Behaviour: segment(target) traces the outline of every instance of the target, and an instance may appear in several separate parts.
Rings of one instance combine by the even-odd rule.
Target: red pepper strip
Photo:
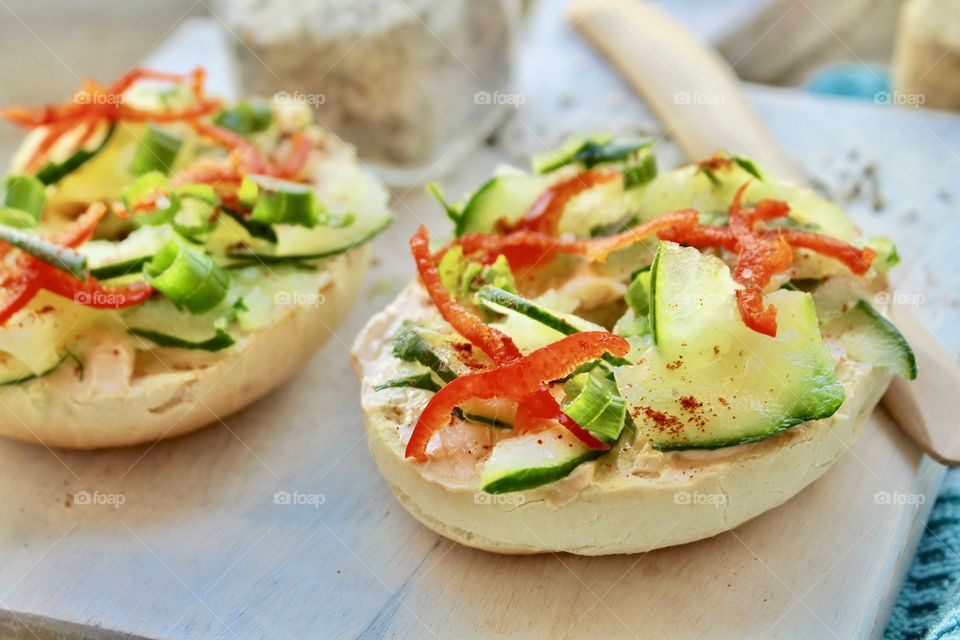
[[[107,206],[100,202],[95,202],[90,205],[87,210],[54,236],[49,239],[53,242],[73,248],[78,246],[91,239],[95,232],[97,227],[107,212]]]
[[[199,67],[188,76],[141,69],[136,69],[127,74],[112,86],[104,88],[97,84],[89,81],[85,85],[83,99],[75,95],[69,103],[58,105],[49,105],[35,109],[16,107],[0,110],[0,117],[26,128],[33,128],[61,123],[72,124],[87,118],[106,118],[112,121],[124,120],[133,121],[173,121],[186,120],[210,114],[220,106],[220,101],[203,98],[204,71]],[[124,103],[121,95],[142,78],[175,83],[189,81],[197,103],[178,110],[149,111],[133,107]]]
[[[40,288],[34,271],[27,269],[5,274],[0,285],[0,325],[4,324],[12,315],[25,306],[36,294]]]
[[[789,268],[792,261],[792,253],[789,246],[778,236],[774,239],[761,236],[753,230],[752,212],[748,213],[742,208],[742,198],[751,181],[747,181],[737,190],[729,211],[729,230],[737,240],[737,262],[732,274],[734,280],[743,286],[735,292],[741,317],[746,326],[762,334],[775,337],[777,332],[776,307],[772,305],[764,305],[763,289],[775,273]]]
[[[27,161],[25,165],[26,170],[33,172],[39,170],[44,157],[66,131],[70,129],[74,124],[70,122],[56,123],[49,126],[43,137]]]
[[[768,237],[772,234],[779,235],[792,247],[807,249],[835,259],[841,262],[855,274],[860,275],[868,271],[876,255],[874,251],[868,248],[859,249],[840,240],[827,236],[811,232],[789,229],[765,232]],[[733,253],[737,253],[737,241],[729,227],[701,226],[690,228],[674,228],[659,233],[661,239],[699,248],[722,247]]]
[[[112,86],[104,88],[90,80],[86,81],[82,92],[74,95],[70,103],[59,105],[49,105],[36,109],[28,109],[17,107],[0,110],[0,117],[26,128],[46,127],[47,131],[27,162],[27,170],[36,171],[55,143],[68,131],[77,126],[86,126],[75,144],[75,148],[80,148],[90,139],[100,121],[161,122],[188,121],[211,114],[220,107],[220,101],[203,97],[204,70],[198,67],[189,76],[139,69],[132,70]],[[194,104],[179,110],[145,110],[126,104],[124,94],[133,84],[142,79],[158,80],[173,83],[181,83],[189,81],[195,100]]]
[[[134,306],[146,301],[154,292],[153,287],[143,281],[115,287],[104,287],[91,275],[85,280],[78,279],[31,256],[25,254],[17,260],[16,271],[5,276],[2,283],[3,291],[0,295],[0,326],[14,314],[28,304],[33,297],[42,289],[63,297],[71,299],[76,303],[96,308],[120,308]]]
[[[750,185],[749,180],[739,187],[735,194],[729,210],[729,227],[739,240],[753,233],[751,221],[744,213],[742,206],[742,198],[745,191]]]
[[[300,133],[296,133],[290,138],[289,143],[290,146],[287,154],[272,166],[270,173],[277,177],[285,179],[293,179],[297,177],[306,165],[313,147],[313,145],[309,138]]]
[[[106,206],[101,203],[92,203],[85,212],[57,234],[49,238],[50,241],[69,247],[74,247],[90,239],[99,223],[107,212]],[[15,248],[6,243],[0,242],[0,260]]]
[[[684,209],[663,215],[619,234],[609,237],[593,239],[585,242],[587,249],[584,255],[591,261],[604,262],[610,254],[662,231],[678,228],[690,228],[698,225],[698,214],[696,210],[690,209]]]
[[[779,233],[770,233],[763,236],[747,235],[740,240],[740,252],[732,275],[735,281],[743,285],[736,293],[740,314],[745,324],[754,331],[773,337],[777,335],[776,306],[770,305],[764,306],[763,288],[769,283],[773,275],[789,268],[792,262],[792,249]]]
[[[176,84],[181,83],[186,79],[184,75],[142,68],[136,68],[129,71],[106,90],[108,93],[122,94],[140,80],[146,79],[172,83]],[[192,88],[196,91],[196,81],[198,77],[202,80],[204,73],[203,68],[195,68],[190,75]],[[96,86],[96,84],[91,82],[89,84]]]
[[[512,226],[508,227],[505,231],[525,230],[556,235],[559,223],[566,205],[577,195],[597,185],[608,182],[620,177],[621,173],[613,171],[585,171],[551,186],[541,194],[519,222]]]
[[[785,217],[789,214],[790,208],[787,202],[780,200],[763,199],[751,208],[744,211],[744,214],[747,218],[751,227],[758,221],[764,221],[778,218]]]
[[[411,240],[411,247],[422,280],[438,310],[457,332],[486,353],[497,366],[515,362],[524,357],[510,338],[487,324],[461,307],[452,297],[442,283],[429,250],[429,238],[425,227],[421,226]],[[560,406],[546,388],[541,386],[536,392],[519,400],[516,423],[520,425],[533,421],[540,424],[554,419],[590,447],[604,449],[608,447],[583,428],[561,410]]]
[[[241,135],[217,125],[199,120],[191,120],[190,124],[197,133],[212,140],[217,143],[236,153],[236,160],[246,173],[266,173],[267,164],[256,147]]]
[[[591,449],[602,450],[609,450],[609,445],[600,440],[563,412],[558,402],[545,386],[541,385],[538,390],[520,401],[515,419],[515,432],[519,434],[546,429],[551,427],[554,421],[558,422]]]
[[[138,282],[116,287],[104,287],[93,277],[80,280],[28,254],[21,254],[16,260],[13,270],[3,276],[0,298],[0,326],[26,305],[43,288],[59,296],[73,299],[76,303],[97,308],[122,308],[142,303],[152,295],[154,288],[145,282]],[[69,247],[75,247],[89,240],[108,209],[103,203],[92,203],[88,210],[52,238],[53,242]],[[9,246],[4,243],[3,248],[8,250]]]
[[[154,288],[145,281],[139,281],[120,286],[104,287],[93,276],[88,276],[86,280],[81,280],[34,258],[34,267],[37,271],[37,282],[39,287],[62,297],[72,299],[75,303],[94,308],[123,308],[138,305],[149,299],[154,292]]]
[[[623,338],[614,334],[598,331],[572,334],[520,358],[490,370],[461,376],[448,383],[433,396],[419,417],[406,449],[405,456],[422,461],[427,461],[426,449],[433,435],[449,423],[454,409],[468,399],[503,397],[519,401],[537,392],[543,383],[567,376],[582,363],[601,357],[606,351],[622,358],[629,350],[629,343]]]
[[[442,316],[460,335],[479,348],[497,365],[522,356],[521,352],[508,336],[491,327],[459,305],[443,284],[429,250],[429,235],[425,226],[421,225],[410,241],[411,250],[421,279],[434,304]]]
[[[857,275],[862,275],[868,271],[877,254],[870,248],[858,249],[838,239],[810,232],[788,229],[784,229],[781,233],[784,239],[793,247],[808,249],[833,258],[841,262]]]
[[[662,230],[657,234],[660,239],[698,248],[721,247],[733,253],[737,253],[738,241],[736,237],[728,227],[722,227],[697,225],[693,227],[679,227]]]
[[[536,232],[523,230],[500,236],[490,234],[470,233],[462,235],[454,241],[468,255],[479,253],[489,261],[501,254],[505,255],[515,268],[513,257],[527,264],[537,263],[553,252],[584,256],[592,261],[605,261],[610,254],[646,238],[655,233],[662,233],[671,229],[692,229],[696,227],[698,218],[697,212],[693,210],[683,210],[666,214],[615,236],[587,240],[569,239]]]
[[[582,254],[581,241],[574,239],[573,240],[533,231],[522,230],[503,235],[476,233],[466,233],[456,239],[453,244],[463,247],[464,254],[474,256],[482,262],[491,263],[501,254],[505,256],[513,269],[528,267],[543,261],[556,252],[576,254]],[[437,260],[451,247],[446,247],[437,253]]]

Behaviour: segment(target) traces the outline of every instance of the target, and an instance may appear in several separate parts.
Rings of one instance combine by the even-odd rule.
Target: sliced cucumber
[[[582,331],[605,331],[605,328],[574,315],[554,312],[542,304],[492,286],[484,286],[477,293],[477,301],[491,311],[507,316],[506,320],[500,322],[496,325],[513,339],[522,350],[527,351],[536,349],[556,341],[561,337]],[[628,360],[604,354],[605,361],[616,366],[631,364]]]
[[[625,300],[633,311],[639,316],[644,316],[648,314],[650,305],[651,273],[651,268],[646,268],[636,274],[627,289],[625,296]]]
[[[663,345],[661,351],[668,361],[678,358],[681,349],[687,353],[707,353],[715,348],[725,352],[733,339],[732,334],[716,329],[730,325],[741,324],[735,298],[736,285],[730,276],[729,267],[719,258],[703,254],[695,249],[681,247],[675,243],[660,242],[650,275],[650,321],[654,342]]]
[[[736,312],[734,284],[724,262],[693,249],[662,242],[653,273],[653,305],[659,339],[657,345],[647,350],[634,366],[618,368],[614,377],[643,436],[658,450],[725,447],[765,439],[795,425],[832,416],[843,402],[844,392],[835,375],[835,363],[822,342],[817,312],[810,294],[782,289],[767,295],[767,302],[777,307],[778,334],[776,339],[748,330]]]
[[[517,406],[516,403],[508,400],[496,398],[492,399],[480,399],[474,398],[463,403],[459,408],[464,420],[498,428],[513,428]]]
[[[533,204],[541,193],[550,185],[554,178],[540,175],[505,175],[492,178],[478,189],[467,202],[456,223],[456,235],[472,232],[490,232],[494,230],[498,221],[502,220],[509,224],[519,220]]]
[[[277,236],[276,246],[253,250],[246,247],[231,248],[226,251],[227,257],[238,262],[277,264],[319,259],[339,255],[358,247],[373,239],[392,222],[392,216],[388,214],[378,217],[358,218],[350,225],[335,227],[318,226],[311,229],[297,226],[283,225],[273,225]]]
[[[139,273],[143,265],[169,241],[177,238],[176,233],[167,224],[155,227],[142,227],[132,232],[123,241],[94,240],[86,242],[78,248],[79,252],[87,257],[91,275],[99,279],[106,279]]]
[[[16,385],[40,378],[51,373],[59,367],[69,356],[66,352],[54,363],[46,370],[37,372],[9,354],[4,353],[0,353],[0,387]]]
[[[123,313],[122,318],[131,333],[147,339],[162,347],[168,347],[209,351],[218,351],[234,345],[236,340],[225,330],[233,310],[230,305],[222,304],[213,310],[200,314],[194,314],[178,309],[168,298],[156,297]]]
[[[554,312],[539,304],[515,294],[494,286],[484,286],[477,292],[477,297],[482,305],[495,312],[505,314],[513,311],[529,318],[563,335],[569,335],[582,331],[604,330],[603,328],[572,314],[562,314]]]
[[[175,348],[216,352],[233,346],[236,340],[222,328],[216,327],[213,336],[200,340],[189,340],[167,333],[132,327],[129,330],[131,334],[147,339],[162,347]]]
[[[891,322],[864,300],[859,300],[853,307],[823,327],[825,334],[838,336],[840,341],[849,357],[859,362],[870,362],[906,379],[913,380],[917,377],[917,365],[915,356],[908,342]]]
[[[102,151],[112,138],[116,126],[115,123],[103,123],[84,147],[64,154],[57,154],[58,148],[55,146],[53,155],[43,167],[36,173],[36,177],[45,185],[55,184],[67,175],[73,172]],[[76,139],[68,134],[64,138]],[[79,136],[81,132],[77,131],[74,135]]]
[[[89,325],[99,312],[45,292],[39,294],[27,309],[21,310],[0,328],[0,383],[11,384],[43,375],[55,369],[62,361],[72,343]]]
[[[579,465],[602,455],[602,451],[589,449],[564,428],[558,427],[534,433],[530,433],[502,440],[497,443],[484,465],[480,478],[481,490],[490,493],[504,493],[531,489],[563,478]]]

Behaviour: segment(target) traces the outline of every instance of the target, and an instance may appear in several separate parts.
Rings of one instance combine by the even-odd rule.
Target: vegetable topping
[[[531,396],[535,398],[525,411],[533,418],[542,419],[556,418],[548,401],[543,404],[545,396],[549,394],[542,385],[546,382],[565,377],[571,373],[581,364],[598,358],[608,352],[616,356],[624,356],[629,349],[629,343],[623,338],[607,332],[583,332],[568,336],[528,355],[492,369],[459,377],[446,385],[433,396],[421,415],[406,448],[406,455],[424,462],[427,458],[427,446],[432,435],[448,423],[455,408],[461,403],[472,398],[488,398],[502,397],[520,401]]]

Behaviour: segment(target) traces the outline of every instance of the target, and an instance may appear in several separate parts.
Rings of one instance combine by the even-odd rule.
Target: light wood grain
[[[365,321],[407,283],[413,271],[405,242],[422,219],[438,234],[448,227],[438,206],[420,192],[395,193],[396,224],[374,243],[379,255],[360,300],[338,332],[297,379],[249,409],[196,434],[155,446],[97,453],[55,452],[9,442],[0,443],[6,471],[0,479],[0,614],[0,636],[33,638],[33,634],[176,639],[265,638],[729,638],[733,637],[838,638],[871,637],[882,626],[895,588],[889,584],[912,552],[943,470],[910,450],[882,411],[873,416],[862,439],[826,476],[787,504],[727,534],[704,542],[644,555],[590,558],[564,556],[498,557],[449,543],[417,524],[396,502],[364,449],[357,384],[347,363],[347,345]],[[462,170],[443,182],[450,195],[473,187],[504,157],[537,151],[570,128],[632,131],[637,122],[652,127],[650,114],[606,66],[561,20],[557,2],[548,2],[536,12],[520,67],[520,89],[529,98],[494,147],[480,150]],[[937,140],[950,138],[954,121],[818,100],[791,93],[751,90],[750,98],[803,168],[830,180],[842,167],[829,165],[855,145],[867,157],[884,157],[915,144],[910,163],[934,186],[946,185],[960,170],[960,163]],[[860,223],[871,222],[879,233],[896,233],[907,264],[960,268],[946,236],[960,234],[960,222],[931,190],[911,194],[922,206],[916,223],[853,208]],[[921,310],[954,349],[960,346],[959,314],[930,291],[930,302]],[[187,65],[215,49],[214,24],[199,33],[179,33],[170,48]],[[82,490],[125,495],[122,507],[66,505],[69,495]],[[276,491],[324,495],[320,506],[275,504]],[[919,183],[909,170],[890,177],[901,198]],[[924,504],[881,504],[876,493],[923,498]],[[945,233],[931,239],[920,231],[934,224]],[[867,135],[874,127],[892,133],[883,137]],[[665,144],[660,156],[679,155]]]

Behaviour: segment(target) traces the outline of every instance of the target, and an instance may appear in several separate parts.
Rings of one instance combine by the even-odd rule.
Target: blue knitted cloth
[[[960,638],[960,485],[956,484],[959,472],[952,472],[933,509],[927,529],[924,533],[884,635],[885,640],[933,639]]]

